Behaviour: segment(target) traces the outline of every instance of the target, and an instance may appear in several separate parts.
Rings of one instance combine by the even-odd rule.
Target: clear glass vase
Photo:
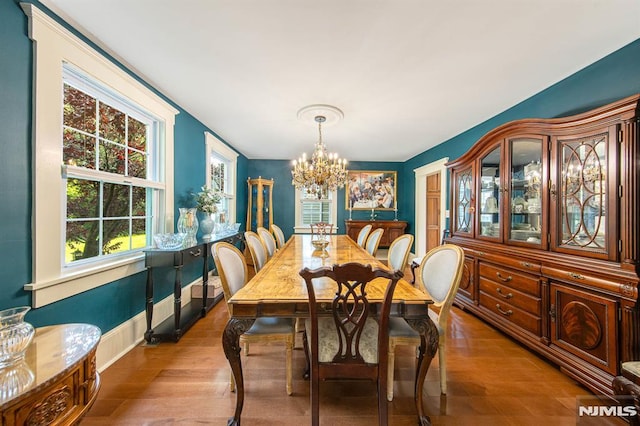
[[[197,243],[196,234],[199,226],[197,216],[196,214],[197,210],[196,208],[179,208],[180,215],[177,224],[178,232],[186,234],[183,246],[186,247],[192,246]]]
[[[26,351],[33,338],[35,330],[31,324],[24,321],[24,317],[31,308],[27,306],[23,306],[0,311],[0,369],[16,363],[23,359]]]

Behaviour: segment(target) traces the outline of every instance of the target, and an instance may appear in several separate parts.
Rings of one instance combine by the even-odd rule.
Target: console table
[[[96,368],[96,351],[101,335],[100,328],[87,324],[64,324],[37,328],[23,360],[0,370],[0,415],[2,425],[66,425],[77,424],[88,411],[97,397],[100,386],[100,378]]]
[[[145,250],[145,265],[147,269],[146,294],[146,317],[147,329],[144,336],[147,343],[157,343],[161,341],[171,340],[177,342],[188,329],[200,318],[205,317],[207,312],[221,299],[222,295],[209,299],[207,297],[209,270],[209,259],[212,244],[223,241],[233,244],[243,241],[241,234],[236,232],[231,234],[215,236],[215,238],[207,241],[199,241],[193,246],[170,250],[156,249]],[[153,296],[153,268],[170,267],[175,268],[174,293],[174,315],[161,323],[154,329],[152,323],[154,305]],[[186,265],[199,260],[203,262],[202,279],[202,299],[194,299],[183,307],[181,303],[182,283],[182,268]]]
[[[379,247],[384,248],[388,248],[393,241],[398,237],[404,234],[407,225],[407,221],[385,220],[345,220],[346,233],[356,242],[358,234],[363,227],[369,224],[372,224],[372,231],[378,228],[383,228],[384,231],[380,241]]]

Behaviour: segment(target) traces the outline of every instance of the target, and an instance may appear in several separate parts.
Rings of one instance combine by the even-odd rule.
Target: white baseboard
[[[98,346],[96,357],[97,368],[100,372],[104,370],[144,340],[144,334],[146,330],[146,313],[143,311],[101,336],[101,340]],[[173,304],[174,298],[172,293],[163,300],[154,304],[152,323],[152,327],[156,326],[166,319],[173,315]],[[202,279],[199,278],[182,288],[181,300],[183,306],[191,301],[191,287],[194,285],[202,285]]]

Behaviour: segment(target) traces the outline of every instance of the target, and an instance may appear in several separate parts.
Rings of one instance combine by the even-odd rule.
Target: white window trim
[[[447,194],[446,185],[448,177],[446,164],[449,160],[448,156],[421,167],[414,169],[415,179],[415,221],[416,225],[415,238],[415,255],[421,255],[425,254],[427,245],[426,236],[427,225],[426,220],[426,213],[427,209],[426,200],[427,189],[426,184],[426,176],[440,171],[441,180],[440,221],[441,230],[444,229],[449,212],[447,208],[446,199]]]
[[[32,306],[37,308],[117,280],[144,270],[144,254],[139,251],[101,262],[95,262],[83,268],[64,268],[61,261],[62,241],[64,233],[65,191],[61,176],[62,154],[62,142],[63,62],[70,63],[127,97],[155,116],[160,122],[161,150],[164,156],[160,169],[160,178],[165,184],[164,198],[160,202],[160,211],[164,211],[164,217],[154,219],[154,232],[173,232],[174,201],[173,152],[175,115],[179,112],[146,87],[56,22],[32,4],[21,3],[22,10],[29,18],[29,38],[34,41],[33,169],[32,262],[32,283],[26,284],[23,289],[32,292]]]
[[[236,194],[237,180],[237,159],[239,154],[209,132],[205,132],[206,156],[206,185],[210,187],[211,186],[210,159],[213,152],[223,157],[231,163],[228,171],[229,175],[228,189],[225,193],[232,196],[230,197],[228,205],[227,220],[230,222],[236,222],[236,208],[237,198]]]
[[[310,233],[311,231],[310,226],[306,225],[301,225],[302,217],[302,191],[295,188],[295,220],[294,233]],[[337,217],[337,191],[331,191],[330,215],[331,219],[334,223],[334,232],[338,232]]]

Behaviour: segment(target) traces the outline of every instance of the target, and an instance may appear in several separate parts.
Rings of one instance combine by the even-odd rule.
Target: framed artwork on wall
[[[386,210],[394,210],[397,205],[397,190],[396,186],[397,178],[397,172],[393,171],[366,171],[354,170],[348,172],[348,179],[345,192],[346,196],[345,205],[347,209],[356,209],[369,210],[373,209]]]

